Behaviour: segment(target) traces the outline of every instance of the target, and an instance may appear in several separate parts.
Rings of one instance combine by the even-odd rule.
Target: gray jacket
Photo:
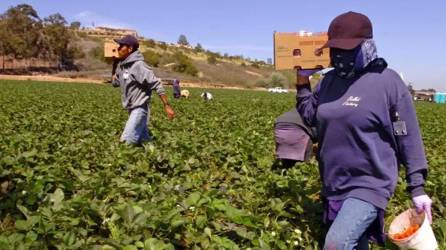
[[[128,57],[118,64],[116,71],[117,80],[113,80],[112,85],[115,87],[120,87],[121,91],[122,106],[126,109],[130,110],[137,107],[145,106],[150,101],[152,90],[156,90],[157,94],[160,95],[166,94],[160,79],[155,76],[151,68],[144,62],[144,58],[140,51],[137,50],[128,56]]]

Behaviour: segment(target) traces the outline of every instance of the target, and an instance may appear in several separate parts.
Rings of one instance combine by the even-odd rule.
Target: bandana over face
[[[348,79],[352,78],[359,72],[365,68],[369,63],[377,58],[377,50],[374,41],[370,39],[366,40],[357,47],[351,50],[347,50],[335,48],[330,48],[330,55],[331,63],[335,70],[336,75],[341,78]]]

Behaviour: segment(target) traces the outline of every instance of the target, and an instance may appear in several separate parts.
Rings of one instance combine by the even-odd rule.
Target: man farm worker
[[[393,70],[388,68],[385,60],[378,57],[375,43],[373,39],[372,24],[368,17],[359,13],[347,12],[335,18],[331,23],[328,30],[328,41],[322,48],[329,48],[331,63],[334,69],[326,74],[312,93],[308,78],[298,72],[297,91],[297,110],[308,125],[317,127],[319,148],[317,155],[322,183],[322,192],[325,208],[325,221],[331,225],[326,236],[324,249],[368,249],[368,238],[373,238],[383,244],[384,212],[397,184],[399,164],[404,165],[406,169],[407,190],[411,197],[414,206],[419,213],[426,212],[431,222],[431,200],[424,190],[427,173],[427,164],[421,135],[411,95],[399,75]]]
[[[112,83],[113,87],[120,87],[121,91],[122,105],[129,113],[129,117],[120,140],[129,144],[134,144],[138,145],[151,139],[148,131],[147,124],[150,114],[150,107],[149,103],[151,98],[151,92],[155,90],[163,103],[165,111],[169,119],[173,119],[175,114],[169,103],[160,79],[155,76],[152,70],[144,61],[144,57],[138,49],[139,45],[138,40],[130,34],[118,40],[114,40],[119,44],[118,53],[120,61],[116,68],[116,72],[113,76]]]

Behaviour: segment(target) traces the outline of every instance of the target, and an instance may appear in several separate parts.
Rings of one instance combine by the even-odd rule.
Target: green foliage
[[[213,55],[211,55],[207,57],[207,62],[210,64],[216,64],[217,62],[217,58]]]
[[[159,42],[161,43],[158,45],[162,50],[167,50],[168,46],[167,48],[167,43],[163,42]]]
[[[176,42],[180,45],[186,46],[190,44],[189,43],[185,35],[181,34],[178,39],[178,42]]]
[[[194,65],[191,59],[187,56],[181,52],[176,52],[173,57],[175,61],[175,65],[173,66],[173,70],[177,72],[184,73],[194,76],[196,76],[198,74],[198,70],[197,69]]]
[[[288,80],[282,73],[278,72],[273,72],[268,78],[264,79],[259,79],[256,83],[257,86],[262,87],[268,88],[271,87],[282,87],[287,88],[289,83]]]
[[[10,7],[7,11],[0,16],[1,27],[0,38],[2,45],[3,52],[8,55],[18,58],[24,58],[37,57],[39,54],[39,49],[46,50],[45,45],[41,33],[43,27],[40,19],[37,13],[32,6],[25,4],[21,4],[14,7]]]
[[[26,4],[22,4],[14,7],[10,7],[3,15],[0,15],[0,36],[2,53],[8,56],[14,57],[18,59],[27,58],[39,58],[55,60],[59,62],[60,67],[69,68],[73,68],[73,61],[79,54],[80,49],[76,48],[74,37],[71,30],[66,25],[67,23],[63,16],[57,13],[49,16],[41,20],[37,13],[32,6]],[[72,27],[76,27],[77,23],[72,23]]]
[[[81,26],[81,23],[78,21],[74,21],[70,23],[70,28],[74,29],[75,30],[79,30]]]
[[[148,40],[143,40],[142,44],[147,47],[151,48],[155,48],[156,46],[156,44],[154,40],[152,39],[146,39]]]
[[[98,46],[93,48],[89,51],[90,56],[98,60],[103,61],[104,59],[104,49],[102,47]]]
[[[204,50],[201,44],[199,43],[198,42],[195,48],[194,47],[195,52],[199,52],[197,53],[202,52],[204,51]]]
[[[207,56],[209,57],[222,58],[221,54],[218,52],[214,52],[207,50],[206,53]]]
[[[320,182],[316,162],[300,164],[285,171],[272,169],[274,162],[274,137],[272,133],[275,118],[295,105],[295,93],[282,94],[280,98],[267,92],[214,89],[214,103],[204,103],[198,96],[204,89],[190,89],[192,98],[170,102],[178,115],[172,123],[166,119],[161,102],[153,100],[150,124],[151,131],[157,139],[141,147],[131,147],[120,143],[118,138],[129,115],[120,107],[120,92],[109,86],[82,84],[6,81],[0,81],[0,139],[0,184],[7,180],[14,186],[6,193],[0,192],[0,249],[293,249],[320,249],[326,232],[321,222]],[[446,106],[429,103],[417,103],[416,107],[430,169],[425,191],[433,198],[434,231],[441,249],[446,248],[446,177],[443,172],[446,161]],[[386,212],[386,224],[399,213],[411,205],[405,189],[405,172],[401,171],[399,184]],[[384,248],[374,247],[374,249],[393,249],[389,245]]]
[[[158,67],[160,63],[160,55],[158,53],[154,52],[151,50],[146,50],[143,54],[145,60],[149,65],[154,67]]]

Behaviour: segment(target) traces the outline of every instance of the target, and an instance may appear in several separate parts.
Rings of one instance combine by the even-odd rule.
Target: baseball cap
[[[368,17],[360,13],[350,11],[340,15],[333,19],[329,26],[328,33],[328,40],[322,48],[336,48],[349,50],[356,47],[365,40],[373,38],[373,33],[372,24]]]
[[[127,45],[133,47],[135,51],[136,50],[139,48],[139,43],[137,39],[133,36],[131,35],[127,35],[119,39],[114,39],[115,42],[121,45]]]

